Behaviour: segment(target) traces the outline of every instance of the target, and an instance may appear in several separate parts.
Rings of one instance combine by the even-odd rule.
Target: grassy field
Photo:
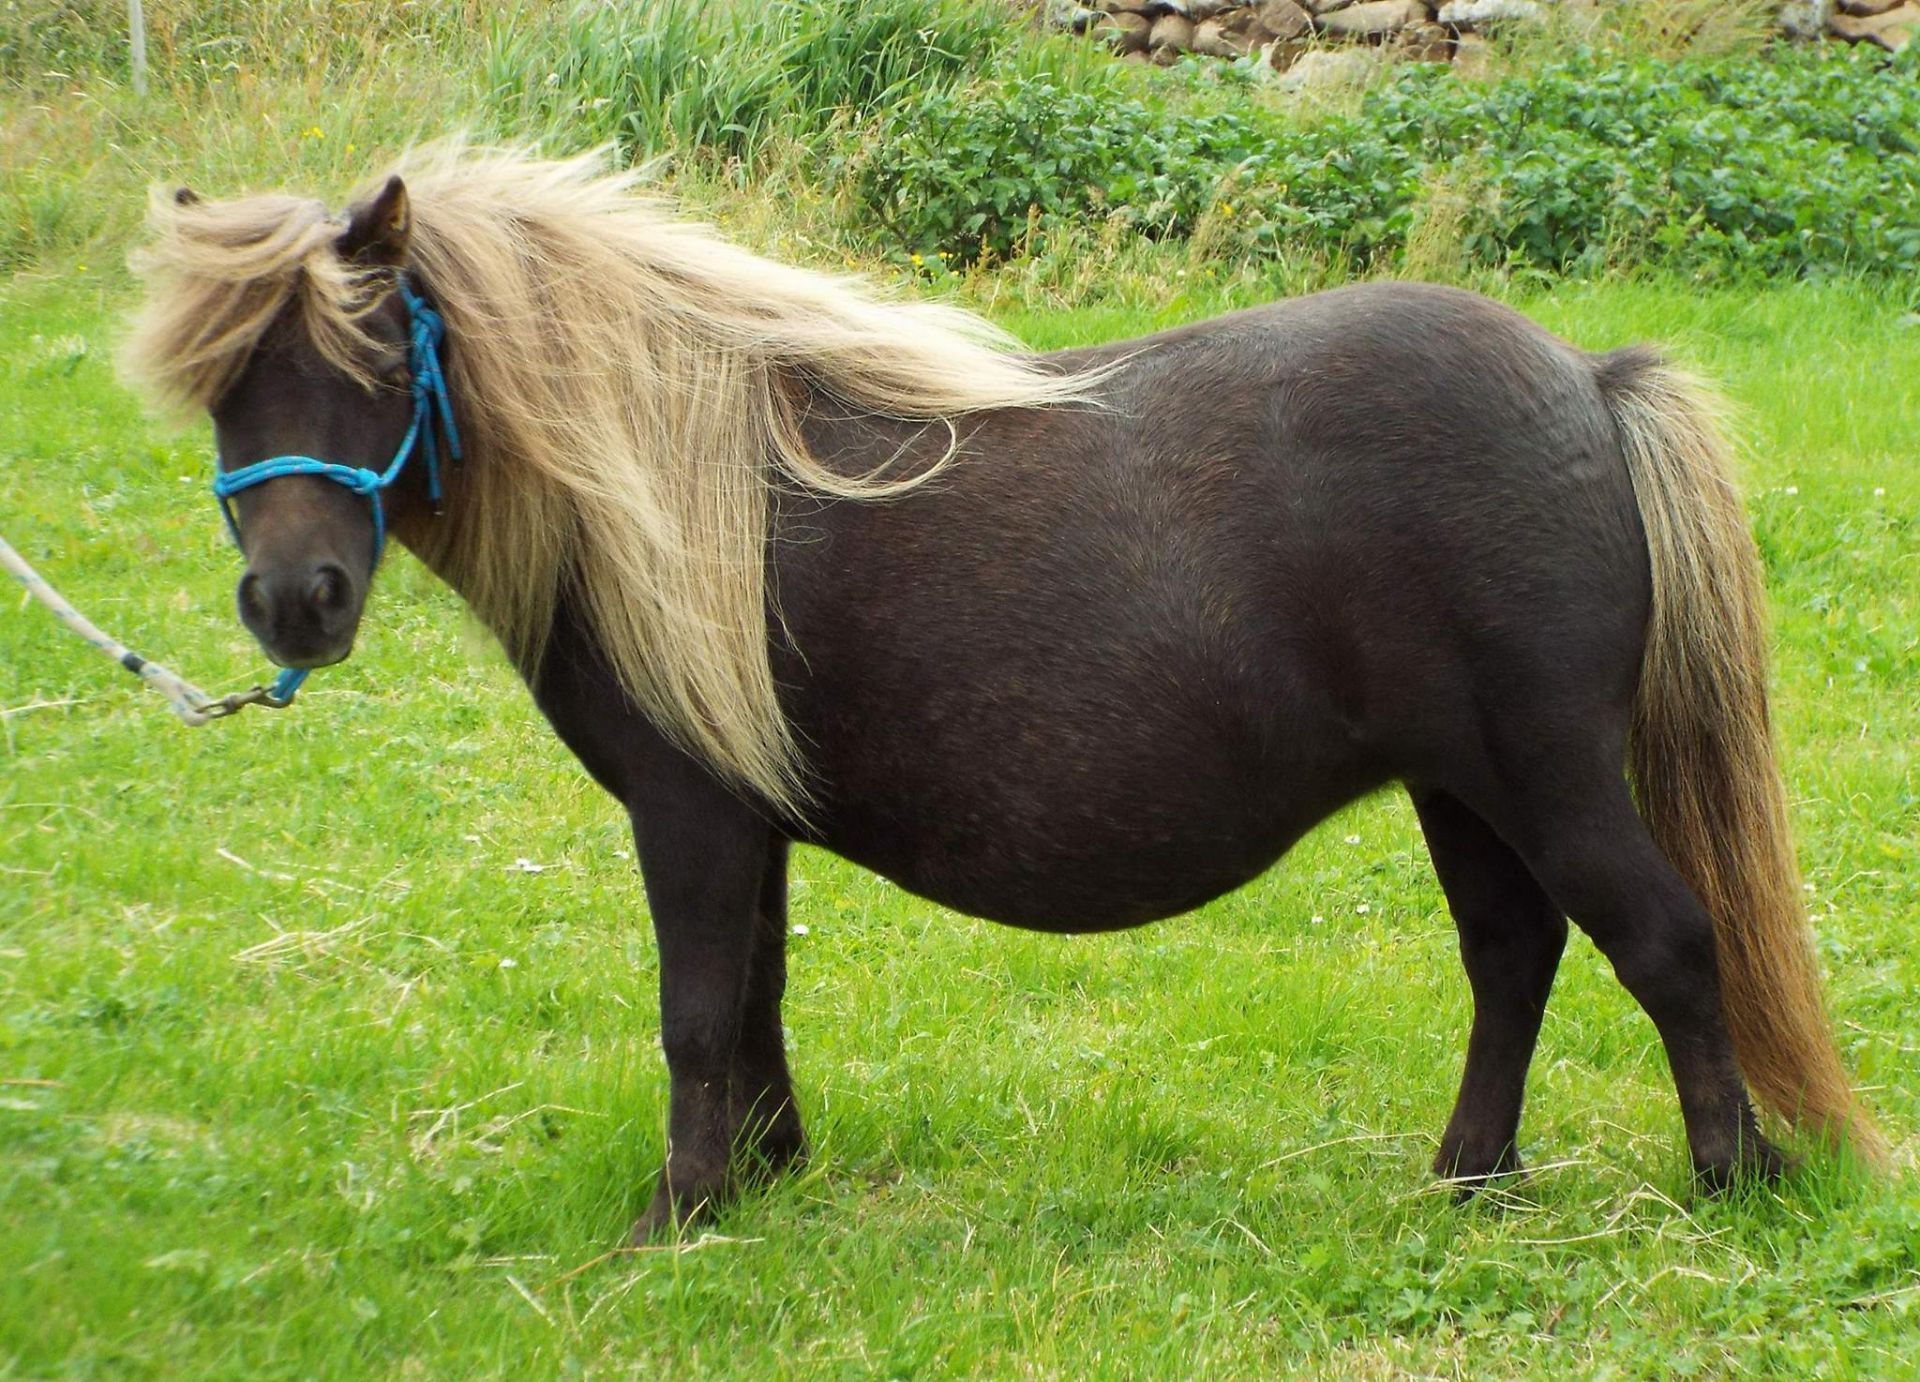
[[[1469,1013],[1448,920],[1405,801],[1383,797],[1330,822],[1267,878],[1183,921],[1102,939],[1036,938],[949,914],[818,852],[797,859],[789,1033],[817,1156],[805,1176],[746,1201],[681,1248],[608,1257],[661,1161],[665,1079],[657,1042],[654,953],[621,819],[545,732],[503,662],[416,564],[399,555],[385,569],[354,661],[317,675],[297,709],[190,731],[36,608],[9,603],[0,639],[0,1376],[1086,1375],[1909,1376],[1920,1307],[1920,1185],[1855,1181],[1819,1160],[1778,1189],[1713,1203],[1689,1197],[1676,1106],[1653,1032],[1584,940],[1570,947],[1534,1069],[1526,1184],[1462,1210],[1425,1169],[1452,1097]],[[1920,469],[1920,331],[1874,291],[1841,285],[1707,294],[1662,284],[1562,288],[1519,305],[1590,348],[1659,337],[1725,381],[1749,424],[1748,489],[1775,596],[1782,729],[1806,875],[1842,1040],[1909,1164],[1920,1107],[1915,918],[1920,915]],[[0,288],[0,506],[5,535],[102,624],[216,690],[250,684],[264,664],[229,611],[236,562],[206,492],[207,437],[156,430],[112,380],[109,353],[125,282],[69,263]],[[1174,293],[1156,305],[1002,314],[1036,346],[1111,338],[1228,304]]]
[[[1920,766],[1920,335],[1907,289],[1838,284],[1713,290],[1657,281],[1532,288],[1516,304],[1590,349],[1655,337],[1724,381],[1745,415],[1748,493],[1776,604],[1781,728],[1803,862],[1841,1040],[1898,1146],[1899,1176],[1865,1183],[1818,1159],[1779,1188],[1716,1202],[1690,1196],[1678,1114],[1655,1035],[1584,940],[1570,947],[1542,1040],[1524,1138],[1531,1179],[1460,1209],[1426,1170],[1459,1073],[1469,1005],[1447,917],[1406,802],[1387,796],[1332,820],[1268,877],[1190,918],[1126,935],[1038,938],[949,914],[817,851],[797,857],[789,1031],[814,1165],[675,1248],[611,1255],[661,1162],[665,1092],[651,935],[621,818],[545,731],[503,660],[411,558],[388,561],[352,663],[316,675],[296,710],[192,730],[10,589],[0,621],[0,1377],[633,1376],[1920,1376],[1920,1187],[1911,1172],[1920,1120]],[[111,345],[132,291],[119,267],[147,183],[347,185],[398,146],[454,127],[514,136],[499,82],[547,80],[516,43],[561,6],[530,0],[509,13],[463,0],[149,1],[157,90],[144,102],[125,91],[116,2],[72,0],[53,22],[0,8],[0,531],[106,627],[217,691],[249,685],[267,668],[231,613],[238,561],[211,504],[206,430],[165,431],[112,381]],[[1338,274],[1325,262],[1253,265],[1203,245],[1148,244],[1093,227],[965,282],[922,268],[1041,347],[1123,337]],[[675,187],[754,244],[837,268],[888,251],[846,216],[818,155],[799,145],[749,166],[680,160]],[[707,73],[715,85],[765,74],[750,44]],[[1458,278],[1459,257],[1436,240],[1415,265]]]

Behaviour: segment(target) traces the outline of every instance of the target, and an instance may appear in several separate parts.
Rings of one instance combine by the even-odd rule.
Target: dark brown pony
[[[746,1167],[789,1167],[805,1149],[781,1034],[788,845],[813,841],[948,907],[1024,927],[1073,933],[1131,926],[1190,910],[1260,874],[1328,813],[1389,783],[1410,791],[1457,925],[1475,1010],[1463,1081],[1436,1168],[1468,1186],[1514,1169],[1524,1079],[1571,917],[1592,936],[1665,1041],[1698,1174],[1712,1186],[1784,1166],[1757,1124],[1747,1085],[1785,1120],[1872,1154],[1878,1143],[1830,1043],[1768,730],[1761,576],[1705,396],[1645,348],[1590,357],[1477,295],[1409,284],[1353,286],[1110,347],[1032,359],[989,350],[976,323],[873,302],[850,286],[758,260],[667,216],[582,165],[455,152],[386,185],[338,219],[291,197],[157,206],[151,297],[130,358],[165,390],[211,409],[223,471],[290,453],[383,468],[409,425],[400,273],[445,317],[448,377],[466,452],[435,515],[411,470],[386,494],[388,525],[498,632],[556,733],[630,814],[661,956],[662,1036],[672,1084],[667,1161],[640,1236],[725,1199]],[[321,477],[295,474],[241,493],[242,618],[282,664],[317,667],[347,656],[376,561],[369,501]]]

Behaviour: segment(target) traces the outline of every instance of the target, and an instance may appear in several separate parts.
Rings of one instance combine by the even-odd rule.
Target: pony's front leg
[[[662,1042],[670,1076],[667,1159],[650,1206],[633,1228],[633,1241],[649,1239],[723,1203],[734,1189],[732,1156],[746,1113],[734,1089],[734,1069],[739,1053],[753,959],[761,889],[773,842],[767,826],[733,802],[696,799],[647,802],[632,809],[636,845],[659,946]]]
[[[786,1058],[781,1006],[786,986],[787,893],[788,841],[776,838],[769,847],[756,910],[754,948],[732,1074],[734,1098],[741,1114],[744,1150],[752,1160],[751,1171],[769,1176],[795,1168],[805,1161],[806,1144]]]

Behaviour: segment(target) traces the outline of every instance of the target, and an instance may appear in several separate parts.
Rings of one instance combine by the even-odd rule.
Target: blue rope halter
[[[409,366],[412,380],[413,418],[390,464],[381,472],[324,461],[304,455],[281,455],[216,475],[211,486],[236,545],[243,545],[230,498],[242,490],[288,475],[314,475],[339,483],[370,501],[374,523],[374,566],[384,552],[385,521],[381,492],[394,484],[416,449],[424,450],[428,495],[436,506],[441,500],[440,449],[443,440],[449,460],[460,461],[461,448],[438,350],[445,337],[443,319],[401,275],[396,286],[410,317]],[[307,669],[285,668],[267,693],[279,703],[289,702],[309,673]]]

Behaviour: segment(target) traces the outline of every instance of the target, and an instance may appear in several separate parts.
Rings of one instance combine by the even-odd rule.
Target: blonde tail
[[[1768,712],[1766,611],[1761,567],[1731,475],[1719,403],[1710,390],[1645,349],[1601,356],[1595,369],[1624,447],[1651,555],[1654,600],[1628,752],[1641,810],[1658,845],[1710,914],[1716,935],[1724,1014],[1738,1061],[1758,1101],[1788,1122],[1879,1166],[1886,1146],[1855,1092],[1833,1043],[1796,866]]]

